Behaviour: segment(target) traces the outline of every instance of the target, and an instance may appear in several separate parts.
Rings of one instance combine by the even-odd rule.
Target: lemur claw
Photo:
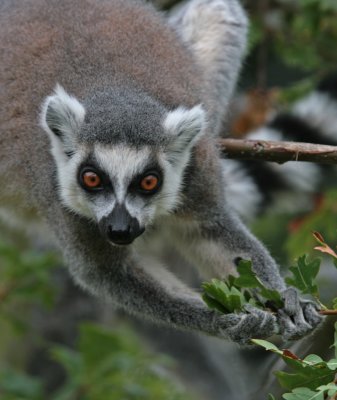
[[[285,307],[278,311],[277,320],[280,329],[280,333],[285,340],[295,340],[307,335],[313,331],[319,324],[322,321],[323,317],[319,314],[317,305],[311,301],[300,299],[297,290],[293,288],[287,288],[282,294],[285,303]]]

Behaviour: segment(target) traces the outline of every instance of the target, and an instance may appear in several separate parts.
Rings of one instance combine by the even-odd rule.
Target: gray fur
[[[86,111],[85,125],[80,133],[80,140],[90,144],[99,142],[105,144],[115,144],[120,143],[135,146],[147,145],[156,146],[167,142],[167,138],[161,124],[163,118],[167,111],[161,103],[146,93],[134,87],[122,86],[124,87],[114,87],[97,92],[83,101]]]
[[[1,207],[14,208],[17,216],[40,215],[55,237],[74,278],[83,288],[135,314],[179,328],[194,330],[244,343],[253,337],[268,337],[280,329],[288,338],[308,334],[318,322],[317,312],[285,292],[287,306],[277,318],[270,313],[250,308],[239,314],[220,315],[208,309],[197,293],[187,287],[150,257],[149,245],[155,235],[171,241],[200,269],[214,277],[236,272],[234,260],[238,257],[253,259],[255,271],[269,287],[285,291],[285,286],[274,261],[263,246],[238,219],[225,202],[219,158],[214,139],[219,132],[221,118],[237,76],[246,36],[246,19],[239,4],[233,0],[191,0],[186,9],[180,10],[173,29],[153,8],[140,1],[124,0],[81,1],[1,0],[0,33],[1,37],[0,102],[1,136],[0,159]],[[124,247],[112,246],[99,232],[97,210],[76,182],[77,170],[89,154],[95,154],[111,179],[119,179],[109,204],[125,203],[131,216],[141,220],[146,232],[131,245]],[[146,159],[154,158],[161,165],[164,184],[170,183],[163,195],[141,203],[139,196],[130,197],[128,182],[139,172]],[[58,81],[84,109],[84,113],[60,113],[46,98]],[[111,160],[107,154],[117,151],[119,145],[126,154],[135,154],[134,161],[123,160],[116,166],[117,153]],[[199,52],[208,42],[211,46],[211,57],[205,60]],[[38,125],[39,106],[43,103],[42,124],[49,137]],[[71,155],[62,143],[65,135],[71,145]],[[55,119],[62,132],[55,135]],[[217,22],[210,26],[204,16]],[[205,127],[203,108],[209,121]],[[184,34],[187,30],[194,33],[190,38]],[[170,115],[174,117],[169,124],[165,124]],[[52,111],[53,118],[48,120],[48,111]],[[214,58],[214,51],[222,56]],[[108,213],[108,202],[103,200]],[[49,153],[51,143],[53,159]]]
[[[213,133],[217,134],[221,125],[239,73],[243,54],[245,53],[248,23],[247,18],[240,4],[237,0],[196,0],[183,2],[170,12],[170,22],[176,29],[182,40],[186,42],[194,55],[196,63],[200,66],[204,74],[206,92],[211,95],[210,109],[212,110],[212,118],[210,122],[210,128]]]

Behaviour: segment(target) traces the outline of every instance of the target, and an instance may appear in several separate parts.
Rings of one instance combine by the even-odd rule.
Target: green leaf
[[[277,307],[282,308],[283,304],[280,293],[276,290],[268,289],[257,276],[255,272],[252,269],[252,262],[245,260],[241,260],[237,269],[238,273],[239,273],[239,277],[235,279],[234,284],[241,288],[259,288],[261,296],[270,301],[274,303]]]
[[[8,398],[17,399],[29,399],[33,400],[42,399],[42,383],[37,380],[22,373],[12,370],[8,369],[0,372],[0,394],[8,395]]]
[[[299,361],[282,358],[286,361],[287,365],[292,367],[297,372],[292,374],[281,371],[274,372],[281,385],[288,390],[292,390],[299,387],[305,387],[314,390],[319,386],[327,384],[333,381],[335,372],[328,368],[325,363],[319,364],[315,366],[305,366]]]
[[[274,352],[280,355],[283,355],[283,351],[277,348],[274,344],[269,342],[265,340],[259,339],[252,339],[251,341],[255,344],[264,348],[265,350]]]
[[[323,391],[324,393],[327,392],[328,396],[331,397],[337,394],[337,385],[335,383],[331,383],[329,384],[320,386],[317,390]]]
[[[201,285],[204,291],[203,298],[206,303],[210,308],[215,309],[221,312],[226,313],[241,311],[247,302],[243,294],[234,286],[230,287],[224,282],[213,278],[211,282],[205,282]]]
[[[275,290],[267,289],[252,269],[252,265],[251,261],[242,260],[237,269],[240,277],[229,276],[228,281],[226,282],[216,279],[212,279],[211,282],[204,282],[202,285],[204,292],[202,297],[206,304],[212,309],[218,310],[223,313],[228,313],[240,311],[244,309],[245,304],[249,304],[256,307],[261,307],[263,302],[262,300],[256,301],[249,292],[248,290],[241,291],[241,289],[245,289],[250,288],[259,289],[260,298],[265,298],[263,300],[272,302],[276,307],[281,308],[283,304],[280,293]]]
[[[335,310],[337,310],[337,298],[335,298],[332,300],[333,308]]]
[[[334,338],[334,342],[333,346],[335,347],[335,358],[337,358],[337,322],[336,322],[334,327],[335,329]]]
[[[289,390],[293,390],[297,388],[307,388],[311,390],[316,390],[317,386],[326,385],[333,381],[335,373],[335,360],[331,360],[329,363],[325,363],[319,356],[313,354],[309,355],[303,360],[302,360],[288,350],[281,350],[271,343],[267,341],[258,339],[252,339],[253,343],[263,347],[267,350],[276,353],[281,356],[290,369],[294,371],[293,373],[289,373],[282,371],[276,371],[275,374],[283,387]],[[293,396],[298,394],[293,392]]]
[[[298,258],[296,265],[289,268],[293,274],[293,278],[287,277],[286,279],[286,283],[295,287],[299,289],[302,293],[306,294],[310,294],[317,298],[319,294],[318,288],[314,281],[319,271],[320,267],[320,259],[315,259],[309,262],[307,260],[305,255]]]
[[[203,293],[202,296],[202,298],[207,305],[210,309],[219,311],[220,312],[225,314],[229,312],[222,304],[212,297],[207,294],[208,293]]]
[[[286,400],[324,400],[324,392],[315,392],[307,388],[306,388],[300,387],[302,388],[297,388],[292,391],[292,393],[284,394],[282,397]]]
[[[78,375],[83,368],[82,365],[82,360],[79,353],[65,347],[59,346],[54,346],[51,352],[52,358],[56,361],[61,364],[70,375],[74,376]]]
[[[128,340],[127,336],[118,335],[108,330],[93,324],[86,323],[81,325],[80,330],[81,335],[80,336],[79,349],[83,357],[84,364],[87,366],[95,366],[111,357],[111,352],[115,352],[123,351],[126,347]],[[135,349],[130,348],[129,351],[134,351]]]
[[[317,355],[313,354],[309,354],[311,355],[306,356],[303,361],[313,365],[318,364],[324,362],[322,358]]]
[[[274,396],[272,394],[268,394],[268,400],[276,400]]]
[[[337,370],[337,359],[332,359],[326,363],[329,369],[333,370]]]

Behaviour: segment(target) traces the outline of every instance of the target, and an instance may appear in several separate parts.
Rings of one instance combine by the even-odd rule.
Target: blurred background
[[[0,226],[0,400],[122,400],[255,399],[266,399],[268,391],[278,395],[283,392],[274,381],[270,370],[278,367],[273,357],[258,349],[240,349],[235,345],[214,339],[153,326],[149,323],[130,318],[90,297],[74,286],[57,255],[43,243],[13,227]],[[329,135],[324,136],[316,122],[309,125],[324,143],[337,143],[337,77],[337,19],[337,0],[247,0],[243,2],[251,21],[249,43],[240,80],[228,114],[224,136],[244,137],[267,127],[275,127],[275,120],[281,115],[296,115],[297,105],[319,91],[329,95],[325,108],[317,105],[323,119],[328,120]],[[306,253],[314,257],[312,231],[319,231],[333,248],[337,243],[337,195],[335,167],[319,167],[293,184],[275,184],[275,177],[283,174],[269,166],[252,164],[243,166],[245,172],[255,183],[254,190],[260,193],[259,202],[251,214],[243,215],[253,231],[267,246],[281,266],[290,266],[294,259]],[[323,265],[320,281],[322,297],[329,301],[336,292],[336,272]],[[313,337],[296,345],[299,351],[309,351],[324,355],[331,340],[326,336],[326,340],[317,340]],[[181,271],[182,261],[168,250],[167,262]],[[177,1],[157,0],[157,6],[169,10]],[[186,279],[198,283],[198,277],[191,277],[190,269],[186,267]],[[298,141],[299,125],[289,125]],[[330,334],[328,323],[322,335]],[[288,123],[286,137],[291,139]],[[262,191],[267,189],[268,199]],[[276,128],[282,132],[282,124]],[[300,140],[306,141],[305,134]]]

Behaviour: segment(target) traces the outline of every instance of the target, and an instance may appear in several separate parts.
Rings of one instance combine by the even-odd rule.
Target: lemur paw
[[[317,305],[311,301],[300,299],[297,291],[293,288],[287,288],[282,294],[285,304],[284,308],[278,311],[277,321],[280,329],[280,333],[285,340],[293,340],[298,339],[312,332],[319,324],[322,321],[323,317],[319,314]]]
[[[248,305],[245,308],[246,311],[238,314],[229,314],[219,318],[219,329],[221,336],[229,338],[235,342],[242,345],[249,344],[250,340],[254,338],[266,338],[272,336],[277,330],[276,317],[269,312],[264,311]]]

